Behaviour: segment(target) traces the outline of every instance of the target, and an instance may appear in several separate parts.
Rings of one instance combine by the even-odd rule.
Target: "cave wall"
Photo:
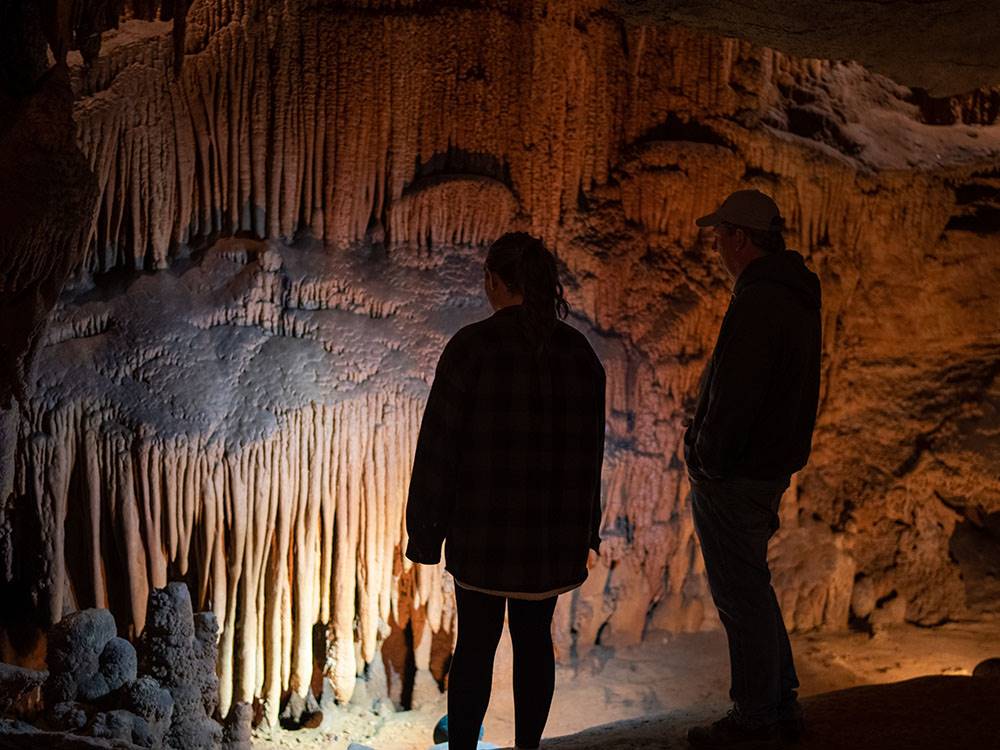
[[[724,310],[729,289],[708,242],[692,223],[732,189],[755,186],[775,196],[788,221],[788,240],[820,275],[824,290],[824,381],[814,456],[786,496],[771,558],[787,621],[793,628],[846,627],[849,618],[930,624],[969,614],[961,563],[950,555],[956,524],[983,528],[1000,507],[998,447],[1000,135],[990,116],[932,125],[918,95],[855,64],[793,58],[734,39],[668,26],[629,26],[598,2],[479,4],[471,7],[286,1],[279,3],[194,2],[188,14],[182,67],[170,22],[130,20],[104,35],[100,55],[87,67],[70,55],[77,141],[96,177],[100,196],[74,262],[78,275],[52,315],[17,440],[15,490],[4,507],[6,578],[22,582],[43,621],[82,606],[109,606],[138,633],[148,588],[185,576],[198,602],[219,615],[222,704],[261,696],[273,721],[283,691],[304,693],[319,668],[343,701],[385,638],[410,625],[420,671],[431,669],[431,640],[454,631],[450,583],[439,568],[413,567],[403,557],[402,507],[414,439],[436,356],[450,332],[486,313],[477,288],[482,246],[509,226],[544,236],[563,262],[570,304],[607,365],[609,424],[602,559],[582,589],[559,604],[554,633],[562,657],[636,641],[649,629],[695,630],[716,625],[691,524],[680,445],[682,426]],[[316,666],[315,624],[326,627],[326,649]]]
[[[0,220],[0,516],[0,545],[5,582],[12,578],[12,530],[7,513],[15,482],[15,458],[19,423],[33,385],[33,365],[51,311],[69,274],[82,260],[86,234],[98,197],[97,182],[77,144],[70,76],[65,66],[47,67],[44,26],[34,5],[11,3],[0,8]],[[6,626],[17,607],[5,599],[1,619]]]

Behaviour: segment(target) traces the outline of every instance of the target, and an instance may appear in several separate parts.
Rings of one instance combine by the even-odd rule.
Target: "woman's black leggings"
[[[495,653],[503,629],[505,605],[508,609],[513,652],[513,688],[515,708],[515,741],[518,748],[538,748],[548,715],[554,688],[554,656],[551,635],[551,624],[557,596],[538,601],[504,598],[467,589],[455,584],[458,620],[458,637],[449,673],[448,692],[448,722],[449,750],[472,750],[477,747],[478,735],[490,698]]]

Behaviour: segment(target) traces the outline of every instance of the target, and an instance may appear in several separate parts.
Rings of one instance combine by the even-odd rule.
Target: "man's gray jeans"
[[[717,480],[692,478],[692,504],[695,526],[701,545],[710,589],[728,638],[731,667],[731,696],[740,717],[749,727],[775,723],[796,706],[796,690],[799,686],[787,633],[773,588],[767,558],[768,541],[778,528],[778,505],[788,481],[765,481],[734,479]]]

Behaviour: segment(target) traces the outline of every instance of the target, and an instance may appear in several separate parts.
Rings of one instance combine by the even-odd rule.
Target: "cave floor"
[[[557,685],[543,745],[562,748],[686,747],[683,737],[689,726],[714,717],[727,708],[728,666],[724,635],[719,631],[680,635],[652,634],[640,645],[615,649],[597,647],[574,667],[557,667]],[[926,713],[920,701],[940,704],[948,691],[976,689],[985,678],[942,680],[941,676],[969,675],[979,661],[1000,655],[1000,616],[973,621],[949,623],[933,628],[900,625],[880,629],[872,636],[861,632],[811,633],[792,637],[802,697],[817,696],[806,701],[807,720],[814,715],[836,723],[839,707],[861,700],[862,706],[880,702],[878,696],[850,690],[850,700],[830,699],[830,692],[863,686],[880,685],[898,692],[882,696],[899,710]],[[344,748],[353,741],[381,750],[428,750],[434,725],[447,708],[444,694],[424,702],[418,709],[378,716],[358,706],[349,706],[323,723],[332,729],[281,731],[255,737],[256,750]],[[506,631],[497,655],[492,698],[485,724],[487,741],[506,748],[513,744],[510,643]],[[886,685],[931,675],[940,679],[897,686]],[[991,684],[993,706],[1000,695],[1000,681],[988,680]],[[818,745],[805,741],[801,748],[828,747],[823,736]],[[955,699],[968,706],[971,698],[957,695]],[[857,715],[857,706],[851,705],[848,715]]]

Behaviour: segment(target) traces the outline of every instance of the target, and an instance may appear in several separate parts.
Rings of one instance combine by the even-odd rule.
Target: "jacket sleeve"
[[[602,507],[601,503],[602,487],[602,471],[604,454],[606,423],[606,376],[603,368],[598,361],[597,366],[599,375],[595,411],[597,426],[596,454],[597,470],[591,512],[591,530],[589,547],[599,554],[602,517]]]
[[[736,298],[724,324],[725,338],[716,355],[712,380],[708,385],[708,402],[705,416],[698,430],[694,446],[699,464],[706,475],[715,478],[728,476],[727,467],[732,465],[746,448],[751,426],[760,418],[763,401],[773,378],[773,368],[776,361],[777,324],[770,312],[769,300],[757,289],[751,289]]]
[[[439,563],[441,555],[441,546],[446,534],[456,497],[455,472],[458,457],[467,387],[463,373],[464,365],[461,348],[453,338],[446,347],[440,358],[423,416],[417,443],[406,508],[406,526],[409,539],[405,553],[406,557],[415,562],[430,565]]]

